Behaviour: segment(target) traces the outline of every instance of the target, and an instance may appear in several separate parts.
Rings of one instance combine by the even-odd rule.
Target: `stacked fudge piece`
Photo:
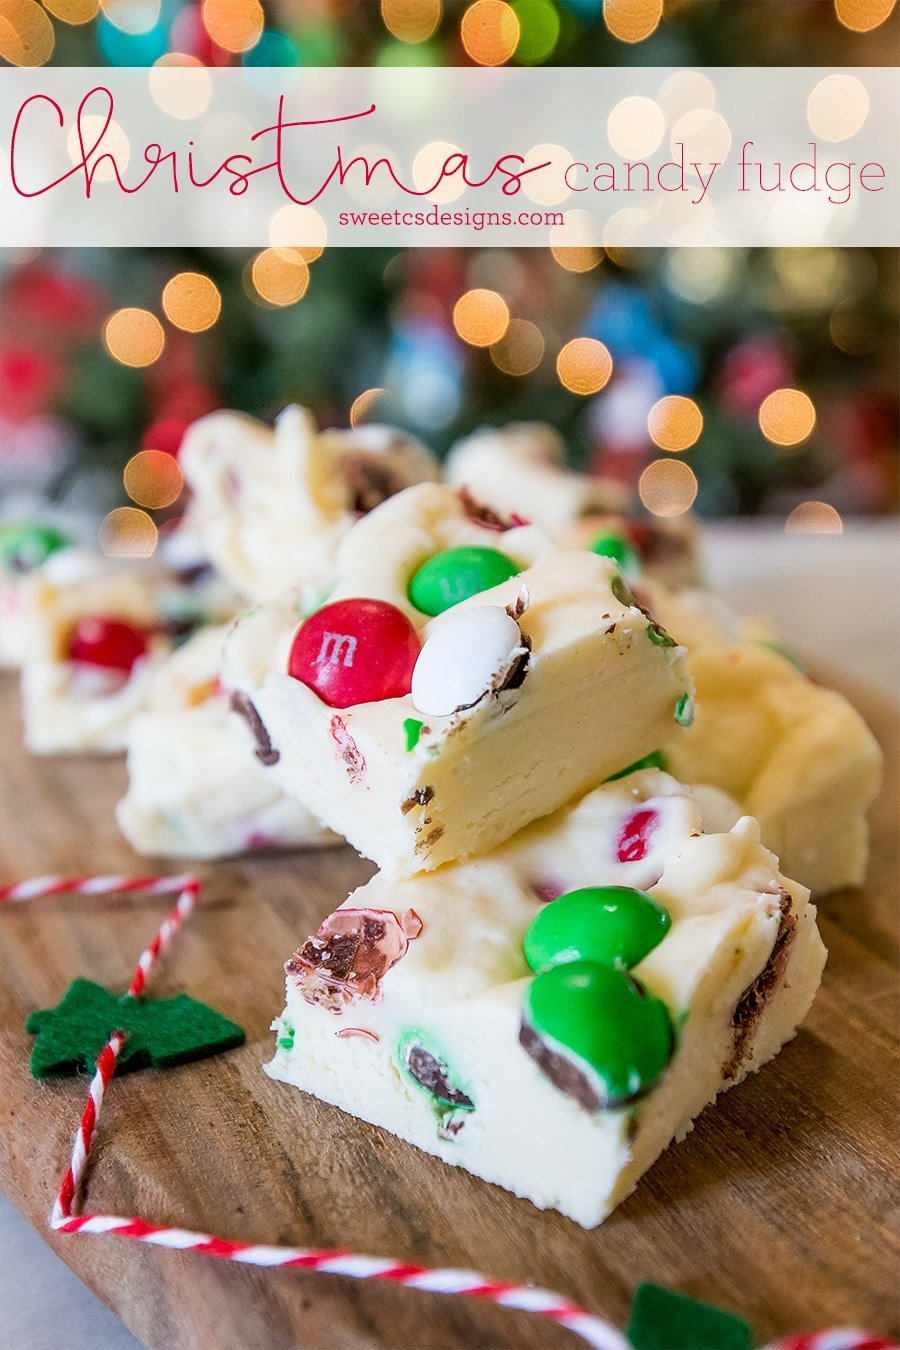
[[[317,432],[308,412],[289,406],[272,427],[228,410],[203,417],[188,430],[179,457],[191,494],[188,518],[217,570],[238,595],[241,608],[267,598],[278,585],[322,587],[340,540],[361,516],[401,486],[437,475],[435,461],[418,442],[386,427]],[[225,690],[218,678],[225,627],[207,627],[162,666],[127,731],[129,786],[116,814],[121,828],[137,852],[153,855],[217,858],[259,849],[311,847],[341,842],[299,800],[284,793],[268,768],[277,753],[259,737],[259,728],[244,701]]]
[[[224,644],[222,682],[238,697],[282,789],[377,863],[379,871],[303,941],[286,965],[287,999],[269,1072],[543,1207],[555,1207],[587,1227],[599,1223],[716,1094],[763,1065],[793,1035],[813,1000],[825,958],[807,888],[784,877],[748,816],[719,832],[704,830],[703,808],[692,792],[655,766],[660,750],[688,735],[695,708],[686,652],[629,588],[616,561],[585,549],[559,547],[545,532],[449,486],[420,483],[379,506],[342,538],[327,585],[299,587],[239,620]]]

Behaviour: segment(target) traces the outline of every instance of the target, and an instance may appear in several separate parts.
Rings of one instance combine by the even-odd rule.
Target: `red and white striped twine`
[[[252,1244],[183,1229],[157,1226],[141,1218],[94,1214],[75,1215],[71,1211],[87,1167],[105,1093],[115,1073],[126,1035],[117,1029],[99,1055],[67,1169],[49,1219],[49,1227],[57,1232],[113,1235],[176,1250],[197,1252],[220,1259],[263,1267],[290,1267],[359,1279],[387,1280],[420,1291],[487,1299],[503,1307],[529,1312],[557,1322],[598,1350],[630,1350],[627,1339],[606,1320],[575,1305],[557,1293],[535,1287],[494,1281],[477,1272],[447,1268],[430,1268],[346,1251]],[[172,877],[44,877],[0,888],[0,900],[13,902],[66,893],[93,895],[134,892],[158,896],[178,892],[177,903],[139,959],[127,994],[137,996],[174,934],[193,911],[201,887],[197,878],[187,875]],[[895,1343],[851,1328],[794,1336],[771,1343],[765,1350],[900,1350]]]

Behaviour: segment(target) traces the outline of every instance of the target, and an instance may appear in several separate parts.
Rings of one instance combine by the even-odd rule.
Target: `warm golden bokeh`
[[[665,132],[666,123],[661,108],[654,100],[641,96],[629,96],[619,101],[610,111],[607,121],[607,137],[612,148],[625,159],[646,159],[660,146]]]
[[[478,347],[487,347],[497,342],[504,336],[510,321],[509,309],[505,301],[496,291],[477,288],[464,293],[455,304],[453,312],[454,329],[465,342]]]
[[[522,376],[531,372],[538,366],[543,358],[545,347],[544,338],[539,328],[531,321],[519,318],[512,318],[502,338],[492,344],[490,352],[493,363],[500,371],[513,376]]]
[[[158,534],[156,525],[145,511],[131,507],[120,507],[109,512],[99,526],[99,543],[103,552],[110,557],[148,557],[152,555],[157,544]]]
[[[663,0],[603,0],[603,14],[607,27],[612,35],[624,42],[635,43],[644,40],[652,34],[659,25],[663,12]]]
[[[660,449],[671,452],[683,451],[694,445],[700,437],[703,427],[703,416],[695,400],[679,395],[670,395],[662,398],[655,403],[648,415],[648,430],[652,441]]]
[[[258,253],[250,265],[250,277],[252,286],[257,296],[267,303],[277,307],[284,307],[299,301],[306,292],[309,282],[309,267],[298,251],[291,257],[287,255],[287,251],[270,248]]]
[[[349,420],[351,427],[356,427],[368,421],[370,416],[375,410],[378,404],[388,392],[384,387],[373,387],[362,392],[354,399],[349,412]]]
[[[87,150],[92,183],[111,182],[124,171],[130,161],[131,149],[127,136],[120,124],[114,119],[108,120],[96,114],[85,114],[70,128],[66,140],[67,152],[73,164],[80,164],[84,155],[79,137],[79,128]],[[90,151],[96,145],[96,151]]]
[[[153,364],[162,353],[165,343],[165,335],[160,321],[149,311],[139,308],[128,307],[116,311],[107,319],[103,332],[103,340],[108,353],[121,364],[133,367],[144,367]]]
[[[381,14],[385,26],[392,35],[401,41],[411,44],[421,43],[429,38],[437,28],[442,16],[442,0],[381,0]]]
[[[221,312],[221,295],[212,280],[203,274],[195,272],[183,272],[173,276],[162,291],[162,305],[165,315],[173,325],[185,331],[195,333],[207,330],[217,322]]]
[[[580,337],[567,342],[558,353],[556,364],[558,377],[563,386],[575,394],[584,396],[596,393],[606,385],[611,375],[613,364],[610,353],[604,344],[595,339]]]
[[[790,447],[800,444],[810,436],[816,421],[816,412],[812,400],[803,391],[792,388],[780,388],[769,394],[763,401],[760,407],[758,417],[760,429],[767,440],[779,446]]]
[[[203,0],[202,15],[204,25],[211,38],[221,47],[230,52],[241,53],[251,49],[257,44],[264,28],[265,16],[259,0]]]
[[[155,510],[169,506],[177,500],[183,488],[183,475],[177,460],[171,455],[159,450],[150,449],[139,452],[128,461],[123,472],[123,482],[129,497],[140,506]]]
[[[857,76],[844,73],[835,73],[825,77],[816,84],[807,101],[807,118],[810,128],[818,138],[834,143],[841,142],[855,135],[865,123],[869,112],[870,104],[869,96],[864,84]]]
[[[55,40],[54,27],[43,8],[33,0],[4,0],[0,9],[0,58],[15,66],[24,67],[38,67],[46,64],[52,53]]]
[[[662,517],[672,517],[685,513],[692,505],[697,495],[698,487],[696,475],[687,464],[678,460],[660,459],[652,462],[645,468],[640,477],[638,488],[640,499],[648,511]]]
[[[444,166],[450,163],[451,167],[463,153],[459,146],[451,142],[435,141],[425,144],[415,155],[412,167],[413,182],[420,192],[427,194],[430,201],[441,204],[445,204],[460,197],[466,190],[465,180],[459,172],[441,177]]]
[[[178,52],[170,52],[160,57],[149,71],[148,80],[150,91],[155,103],[170,116],[183,120],[199,117],[208,108],[212,97],[212,82],[209,72],[197,58]]]
[[[269,224],[269,240],[273,248],[290,263],[300,259],[308,264],[321,257],[327,240],[327,227],[323,218],[314,208],[299,204],[289,204],[277,209]]]
[[[587,212],[576,210],[572,210],[565,213],[565,224],[553,226],[550,231],[550,242],[551,252],[556,262],[565,269],[577,273],[582,273],[595,269],[603,259],[603,249],[590,241],[591,219]]]
[[[99,0],[44,0],[44,8],[56,18],[72,26],[79,26],[91,21],[97,16],[100,6]]]
[[[844,531],[840,513],[831,505],[821,501],[812,500],[800,504],[789,515],[785,524],[785,533],[811,533],[840,534]]]
[[[466,9],[461,22],[460,31],[463,47],[472,61],[483,66],[496,66],[508,61],[514,53],[520,38],[520,24],[514,10],[505,0],[477,0]]]
[[[835,13],[839,21],[850,30],[858,32],[866,32],[878,27],[888,18],[895,8],[896,0],[834,0]]]

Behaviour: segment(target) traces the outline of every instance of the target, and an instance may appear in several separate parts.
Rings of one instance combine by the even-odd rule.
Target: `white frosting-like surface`
[[[384,976],[374,997],[356,995],[335,1011],[307,1001],[300,980],[288,974],[286,1010],[275,1025],[280,1039],[269,1072],[544,1207],[555,1207],[585,1226],[595,1226],[626,1195],[667,1144],[688,1132],[696,1115],[722,1090],[765,1063],[798,1028],[818,985],[825,957],[806,890],[780,876],[774,858],[760,845],[757,823],[745,817],[729,833],[705,836],[690,792],[659,771],[643,771],[590,792],[575,804],[529,827],[485,857],[402,880],[380,874],[350,896],[341,910],[390,911],[413,935],[406,952]],[[667,1005],[680,1028],[675,1058],[649,1094],[634,1107],[592,1112],[554,1085],[519,1043],[522,995],[530,975],[522,951],[522,936],[548,896],[587,885],[629,885],[647,889],[671,913],[672,929],[634,972]],[[469,1097],[475,1109],[450,1112],[410,1078],[401,1063],[401,1048],[411,1037],[441,1061],[453,1085]],[[783,894],[791,895],[787,949],[773,968],[758,1024],[743,1037],[731,1020],[741,996],[766,967],[781,929]],[[646,854],[632,862],[617,862],[617,840],[636,809],[654,813]]]
[[[417,440],[391,428],[372,427],[317,433],[309,412],[292,405],[281,413],[273,430],[255,419],[224,410],[199,419],[186,433],[179,458],[192,493],[191,520],[211,558],[234,587],[249,599],[267,599],[292,585],[298,585],[332,567],[336,548],[370,498],[437,475],[436,462]]]
[[[298,802],[285,796],[269,769],[259,760],[247,722],[230,708],[229,699],[217,680],[226,627],[200,629],[157,670],[145,698],[146,709],[130,721],[127,740],[129,787],[116,812],[119,826],[137,852],[152,856],[216,858],[264,848],[300,848],[340,842]]]

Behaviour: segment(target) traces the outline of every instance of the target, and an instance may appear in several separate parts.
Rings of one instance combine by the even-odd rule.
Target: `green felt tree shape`
[[[753,1350],[750,1326],[740,1317],[682,1294],[651,1283],[643,1283],[636,1288],[626,1335],[634,1350]]]
[[[127,1038],[116,1065],[120,1073],[145,1067],[166,1068],[229,1050],[244,1043],[245,1035],[239,1026],[215,1010],[183,993],[161,1000],[113,993],[87,979],[77,978],[55,1007],[30,1013],[25,1025],[28,1032],[37,1036],[31,1055],[31,1072],[37,1078],[92,1071],[98,1055],[114,1031],[121,1030]]]

